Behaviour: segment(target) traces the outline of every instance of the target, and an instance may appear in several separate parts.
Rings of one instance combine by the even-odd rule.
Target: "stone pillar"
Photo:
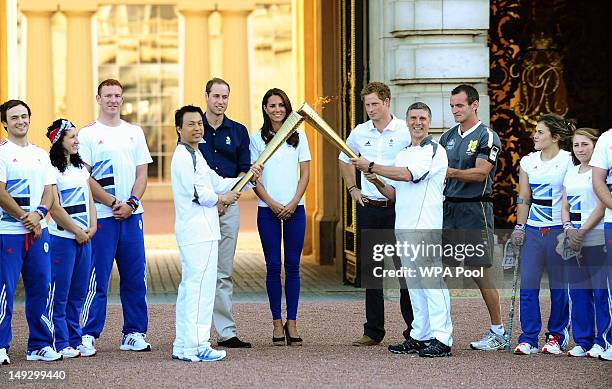
[[[31,142],[48,149],[49,143],[45,136],[47,127],[55,118],[52,61],[51,32],[51,18],[54,12],[50,10],[39,9],[35,10],[22,9],[27,19],[27,49],[26,54],[27,58],[26,73],[26,95],[25,99],[32,111],[32,115],[28,137]]]
[[[0,104],[8,99],[8,52],[8,31],[9,27],[7,23],[8,21],[8,3],[5,1],[0,1],[0,25]],[[5,131],[0,129],[0,140],[4,137]]]
[[[184,32],[183,85],[183,103],[201,106],[205,109],[204,92],[205,84],[211,76],[210,71],[210,60],[211,54],[209,48],[209,15],[215,5],[208,6],[205,1],[201,6],[195,3],[191,5],[183,4],[179,2],[177,9],[184,18]]]
[[[92,60],[93,56],[92,43],[92,17],[96,8],[89,10],[64,10],[67,22],[66,94],[66,115],[79,129],[95,119],[94,106],[95,102],[95,95],[93,75],[94,71]]]
[[[229,83],[231,88],[229,104],[227,114],[231,118],[250,127],[250,93],[248,36],[247,21],[249,15],[254,8],[254,2],[247,1],[234,3],[226,2],[218,5],[221,13],[222,20],[223,58],[223,73],[222,77]]]
[[[375,0],[370,2],[370,79],[390,84],[392,91],[392,112],[404,118],[406,108],[415,101],[422,101],[428,104],[432,110],[432,132],[441,132],[455,124],[449,105],[450,91],[460,83],[474,84],[480,95],[479,116],[485,124],[489,124],[489,102],[487,84],[489,73],[489,49],[487,45],[487,31],[489,27],[489,0]]]

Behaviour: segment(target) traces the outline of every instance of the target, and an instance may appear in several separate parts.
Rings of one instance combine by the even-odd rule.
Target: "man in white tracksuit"
[[[198,148],[198,144],[204,134],[203,113],[200,107],[186,106],[176,111],[175,124],[180,140],[175,151],[171,164],[172,189],[176,216],[175,233],[179,248],[182,271],[182,278],[179,286],[176,307],[176,336],[173,346],[172,358],[193,362],[222,360],[226,355],[226,351],[212,349],[209,342],[216,285],[218,253],[218,242],[220,238],[220,231],[217,204],[229,205],[237,200],[241,194],[229,190],[241,178],[221,178],[209,167]],[[261,175],[261,165],[253,165],[254,181]]]
[[[431,110],[426,104],[418,102],[411,105],[407,111],[407,123],[411,136],[411,144],[399,152],[395,160],[395,166],[370,165],[370,161],[360,157],[352,160],[357,169],[361,170],[371,182],[375,183],[380,192],[395,203],[396,220],[395,231],[398,242],[402,244],[407,243],[414,246],[423,242],[434,245],[441,244],[441,233],[443,218],[443,198],[444,182],[448,165],[446,151],[428,133],[431,120]],[[406,274],[406,280],[410,295],[414,317],[410,337],[402,344],[389,348],[391,352],[404,354],[417,353],[422,357],[442,357],[451,355],[452,337],[452,324],[450,314],[450,296],[442,276],[425,277],[421,272],[422,269],[442,266],[441,257],[436,254],[411,258],[402,253],[401,258],[403,267],[415,270]],[[374,181],[375,174],[395,180],[392,184],[380,185],[381,181]],[[370,167],[371,174],[366,173]]]

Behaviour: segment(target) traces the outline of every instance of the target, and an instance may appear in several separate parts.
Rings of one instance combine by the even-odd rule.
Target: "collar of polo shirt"
[[[433,138],[433,136],[432,135],[428,135],[420,142],[419,146],[422,147],[423,147],[432,142]],[[408,147],[414,147],[411,142],[411,144],[408,145]]]
[[[387,131],[392,131],[392,132],[397,130],[396,122],[396,118],[392,113],[391,115],[392,119],[391,120],[387,126],[383,130],[383,132]],[[369,128],[370,131],[378,131],[374,125],[372,120],[369,120],[370,125]]]

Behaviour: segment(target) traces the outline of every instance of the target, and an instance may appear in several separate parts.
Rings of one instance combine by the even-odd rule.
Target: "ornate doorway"
[[[502,139],[504,152],[501,158],[495,183],[496,213],[496,228],[515,224],[514,209],[518,176],[518,164],[521,157],[532,151],[533,145],[531,134],[538,116],[552,111],[575,121],[578,127],[591,127],[606,130],[612,126],[612,109],[610,95],[612,88],[612,73],[609,66],[612,34],[607,26],[612,15],[612,7],[608,1],[577,2],[569,0],[491,0],[489,40],[490,61],[489,95],[491,99],[491,126]]]

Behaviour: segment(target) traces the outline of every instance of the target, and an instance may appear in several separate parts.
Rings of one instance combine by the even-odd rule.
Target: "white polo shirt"
[[[263,186],[272,199],[284,205],[290,202],[296,194],[299,178],[299,163],[311,160],[307,137],[301,130],[298,130],[299,140],[297,147],[293,147],[285,141],[266,163],[261,180]],[[251,135],[250,144],[250,151],[252,164],[256,161],[267,146],[261,136],[261,129],[255,133]],[[269,206],[259,198],[258,206],[267,207]],[[302,196],[298,205],[304,205],[304,199]]]
[[[184,144],[179,144],[176,148],[171,163],[171,173],[172,189],[175,212],[175,233],[178,245],[185,245],[220,240],[220,232],[218,211],[216,205],[218,201],[218,195],[228,192],[242,177],[232,178],[222,178],[211,169],[198,149],[193,150],[195,158],[195,169],[192,155]],[[197,194],[197,202],[193,202]]]
[[[90,214],[90,189],[88,184],[90,175],[88,171],[85,167],[78,168],[73,165],[69,165],[64,172],[60,172],[56,167],[52,167],[52,171],[55,176],[60,205],[64,208],[75,224],[81,229],[86,230],[89,228]],[[49,226],[49,234],[66,238],[74,239],[76,235],[60,226],[58,226],[54,219],[50,219]]]
[[[6,184],[5,190],[25,212],[35,211],[40,204],[45,186],[55,184],[55,178],[52,172],[49,156],[44,150],[32,144],[24,147],[15,144],[7,139],[0,142],[0,181]],[[24,234],[29,233],[21,221],[0,209],[0,234]],[[48,227],[44,218],[40,223],[42,229]]]
[[[355,127],[347,138],[346,143],[354,152],[368,160],[380,165],[391,166],[394,164],[396,157],[399,152],[410,144],[411,140],[410,134],[405,121],[399,119],[393,115],[391,121],[383,131],[382,133],[375,128],[372,121],[370,120]],[[380,200],[387,200],[376,188],[375,185],[369,182],[361,172],[361,191],[362,195],[371,199]],[[339,156],[339,160],[346,163],[350,163],[350,158],[345,154],[341,152]],[[392,181],[382,177],[379,178],[388,183]]]
[[[392,181],[390,185],[395,186],[396,196],[395,210],[396,214],[395,229],[442,229],[443,223],[443,194],[448,161],[445,149],[440,145],[429,135],[417,146],[410,145],[398,153],[394,165],[400,167],[407,167],[413,177],[411,182],[400,181]]]
[[[114,196],[119,202],[125,202],[131,195],[136,176],[136,166],[147,164],[152,162],[143,131],[140,127],[121,120],[121,125],[114,127],[107,126],[97,121],[92,122],[78,132],[79,144],[79,153],[84,162],[92,168],[91,175],[102,187],[108,193]],[[98,219],[112,217],[112,209],[105,205],[95,202]],[[141,204],[133,214],[138,214],[144,212]]]
[[[596,144],[589,164],[591,166],[607,170],[608,173],[606,182],[609,189],[612,188],[612,128],[601,135]],[[606,207],[605,214],[605,223],[612,223],[612,210]]]

